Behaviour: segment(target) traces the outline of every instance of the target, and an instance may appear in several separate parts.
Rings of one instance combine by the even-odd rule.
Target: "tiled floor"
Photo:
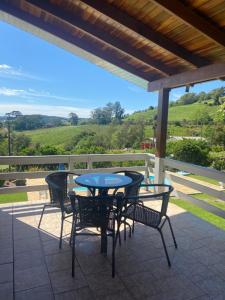
[[[178,250],[174,249],[169,231],[166,225],[164,230],[173,267],[168,268],[158,232],[141,225],[135,224],[135,234],[117,247],[116,256],[116,277],[112,280],[111,275],[110,252],[107,257],[100,254],[100,242],[98,237],[81,237],[77,238],[76,257],[76,271],[75,280],[71,276],[71,250],[68,244],[68,237],[65,237],[62,250],[58,248],[59,221],[60,216],[55,210],[48,213],[43,217],[42,230],[37,229],[40,213],[42,206],[40,202],[29,202],[18,204],[0,206],[0,300],[12,299],[21,300],[71,299],[82,300],[96,299],[119,300],[138,299],[165,300],[197,299],[201,300],[210,299],[220,300],[225,299],[225,232],[195,217],[174,205],[169,205],[169,213],[174,229],[178,244]],[[66,224],[64,235],[70,232],[70,224]]]

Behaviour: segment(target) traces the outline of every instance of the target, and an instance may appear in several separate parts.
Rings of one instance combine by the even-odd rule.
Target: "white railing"
[[[144,172],[146,180],[148,179],[150,174],[153,173],[153,168],[155,160],[155,156],[151,154],[102,154],[68,155],[33,156],[0,156],[0,165],[13,166],[30,166],[34,165],[40,167],[44,165],[63,164],[67,165],[67,170],[80,174],[90,172],[113,172],[123,170],[134,170]],[[176,172],[170,172],[174,170],[179,170],[217,180],[217,181],[225,183],[225,172],[221,172],[211,168],[207,168],[166,158],[162,161],[165,169],[170,170],[165,172],[165,176],[170,180],[171,184],[176,186],[176,184],[196,190],[202,193],[208,194],[217,198],[225,201],[225,193],[224,189],[187,177],[178,175]],[[0,173],[0,180],[36,179],[43,178],[53,171],[34,171],[16,172],[4,172]],[[33,185],[6,187],[0,188],[0,194],[4,194],[20,192],[37,191],[47,190],[47,185],[43,183],[39,185]],[[124,167],[93,168],[93,164],[99,162],[120,162],[137,161],[139,160],[143,161],[143,165],[140,166]],[[183,199],[190,200],[190,195],[186,194],[181,190],[176,190],[175,192],[176,196]],[[85,168],[81,169],[75,169],[75,163],[85,163]]]
[[[182,186],[190,188],[217,198],[218,199],[225,201],[225,190],[221,187],[217,187],[212,184],[198,180],[191,179],[190,177],[180,176],[175,172],[170,172],[166,171],[166,176],[172,183],[176,183]],[[212,168],[204,167],[171,159],[165,157],[164,162],[165,169],[166,168],[184,171],[189,173],[206,177],[206,178],[213,179],[221,183],[225,183],[225,172],[216,170]],[[189,201],[191,200],[195,200],[194,196],[190,196],[189,194],[185,193],[181,190],[176,190],[175,193],[178,198],[185,199]]]
[[[154,163],[154,155],[142,154],[87,154],[83,155],[60,155],[38,156],[0,156],[0,165],[13,166],[32,166],[32,165],[40,167],[44,165],[64,164],[68,165],[67,170],[72,171],[77,174],[81,174],[89,172],[114,172],[122,170],[131,170],[140,171],[145,173],[145,178],[149,178],[150,171],[152,171],[151,164]],[[36,179],[45,177],[53,171],[29,171],[27,172],[4,172],[0,173],[0,180]],[[47,184],[42,184],[40,185],[20,186],[6,187],[0,188],[0,194],[6,194],[20,192],[36,191],[47,190]],[[116,162],[135,161],[139,160],[143,161],[143,165],[139,166],[123,167],[94,168],[92,164],[99,162]],[[87,168],[79,169],[75,169],[75,163],[85,163]]]

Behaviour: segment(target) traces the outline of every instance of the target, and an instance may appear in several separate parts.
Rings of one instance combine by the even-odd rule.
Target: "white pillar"
[[[162,184],[164,181],[165,176],[164,169],[164,159],[162,158],[160,158],[156,156],[155,159],[154,177],[154,183],[157,184]]]

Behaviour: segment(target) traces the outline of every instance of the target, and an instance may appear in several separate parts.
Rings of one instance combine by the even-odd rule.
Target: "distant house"
[[[142,142],[141,143],[140,147],[142,150],[146,149],[150,149],[154,147],[155,145],[154,138],[148,138],[150,139],[146,139]]]

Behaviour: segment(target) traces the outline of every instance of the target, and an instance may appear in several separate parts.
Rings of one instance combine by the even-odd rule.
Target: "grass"
[[[193,174],[188,175],[186,176],[199,180],[200,180],[204,182],[205,182],[219,186],[219,184],[217,180],[202,176]]]
[[[180,207],[184,209],[203,220],[223,230],[225,230],[225,219],[224,219],[213,214],[191,203],[184,200],[179,199],[175,198],[171,198],[170,201],[170,202],[175,204]]]
[[[32,139],[32,143],[39,143],[42,145],[53,145],[51,146],[58,145],[63,145],[73,138],[73,136],[83,130],[87,129],[85,125],[83,126],[66,126],[58,127],[43,129],[34,130],[23,132],[24,134],[28,136]]]
[[[209,113],[209,115],[213,116],[218,108],[219,107],[206,105],[202,103],[195,103],[193,104],[188,105],[174,106],[169,108],[169,116],[168,114],[169,121],[181,121],[183,120],[192,121],[196,119],[196,115],[198,112],[203,110]],[[130,120],[144,120],[146,121],[153,118],[156,113],[156,109],[152,109],[154,110],[148,110],[141,112],[137,112],[131,115],[126,119]]]
[[[26,201],[28,200],[27,195],[27,193],[25,192],[19,192],[21,193],[7,194],[0,195],[0,204],[9,203],[19,202]]]

